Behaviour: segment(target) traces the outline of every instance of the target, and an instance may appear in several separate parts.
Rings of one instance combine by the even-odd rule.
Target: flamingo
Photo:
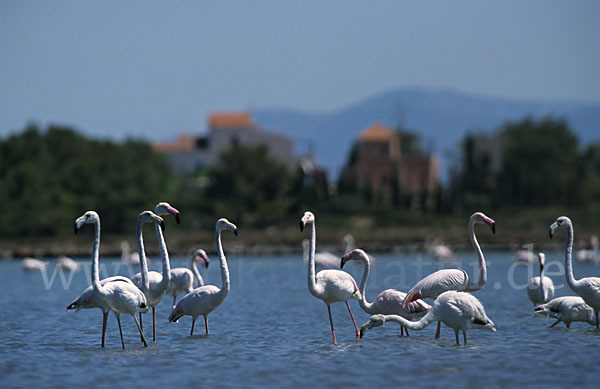
[[[340,260],[338,256],[328,251],[320,251],[315,253],[315,266],[322,268],[327,269],[338,268]],[[343,237],[342,241],[345,245],[345,253],[349,252],[354,249],[354,239],[352,235],[348,234]],[[309,249],[309,240],[304,238],[302,242],[303,248],[303,260],[305,265],[309,264],[308,263]]]
[[[210,260],[206,253],[203,249],[196,249],[191,257],[190,268],[179,267],[171,269],[171,279],[166,294],[173,294],[173,308],[176,304],[176,297],[178,293],[189,293],[194,289],[196,279],[199,287],[204,285],[204,281],[198,270],[196,263],[204,264],[207,269],[209,265]]]
[[[576,255],[576,259],[581,262],[589,262],[594,263],[600,261],[600,254],[598,246],[599,244],[598,240],[598,236],[594,236],[590,237],[590,242],[591,250],[583,249],[577,250]]]
[[[586,303],[593,308],[596,321],[596,329],[600,328],[598,321],[598,314],[600,310],[600,277],[588,277],[577,280],[574,277],[572,267],[572,251],[574,232],[571,220],[565,216],[560,216],[550,227],[549,233],[551,240],[557,229],[565,227],[568,231],[568,236],[565,255],[566,280],[571,290],[583,298]]]
[[[332,319],[330,305],[331,303],[344,301],[356,330],[356,340],[358,341],[360,337],[359,330],[347,300],[352,299],[361,300],[361,293],[353,277],[344,271],[331,269],[321,270],[315,276],[315,259],[316,237],[315,217],[312,212],[306,211],[300,222],[300,229],[302,232],[307,224],[311,224],[310,245],[310,250],[308,258],[308,289],[312,295],[324,301],[328,309],[332,335],[334,344],[337,343]]]
[[[403,308],[403,302],[407,293],[393,289],[387,289],[379,293],[373,302],[368,302],[366,296],[366,285],[370,270],[370,260],[368,255],[361,249],[354,249],[343,256],[341,260],[341,269],[349,260],[356,260],[364,263],[364,271],[360,286],[360,291],[363,297],[359,301],[360,307],[367,313],[372,315],[377,314],[382,314],[387,315],[392,314],[399,315],[408,319],[413,319],[425,315],[431,306],[422,300],[417,300],[410,303],[408,308]],[[404,335],[405,328],[401,326],[401,334]],[[405,334],[408,336],[408,329]]]
[[[443,269],[435,272],[425,277],[410,289],[404,303],[405,308],[413,300],[427,298],[436,298],[442,293],[450,290],[461,291],[475,291],[483,288],[487,280],[487,272],[484,255],[476,238],[474,228],[475,224],[487,224],[495,235],[495,221],[480,212],[476,212],[469,218],[469,234],[472,245],[478,256],[480,272],[478,282],[471,282],[467,273],[461,269]],[[440,334],[440,323],[438,323],[435,338],[439,338]]]
[[[216,244],[220,262],[222,285],[220,289],[214,285],[204,285],[193,290],[182,298],[176,305],[169,316],[169,322],[177,322],[182,316],[189,315],[193,318],[190,336],[192,336],[195,322],[198,316],[204,316],[206,336],[209,332],[207,316],[224,301],[230,289],[230,283],[228,267],[225,255],[221,241],[221,233],[223,229],[231,230],[237,237],[238,231],[236,226],[225,218],[221,218],[216,223]]]
[[[120,245],[121,249],[121,262],[127,266],[138,265],[140,264],[140,258],[138,252],[133,252],[133,254],[130,250],[130,245],[128,241],[124,240],[123,240]]]
[[[576,321],[586,322],[592,325],[596,325],[594,318],[594,311],[580,296],[566,296],[556,298],[544,304],[539,305],[534,308],[535,313],[546,315],[558,319],[549,327],[552,328],[560,322],[564,322],[567,328],[570,328],[571,322]]]
[[[145,347],[147,343],[135,314],[139,312],[146,312],[148,309],[146,298],[142,292],[134,285],[121,279],[110,280],[104,280],[103,284],[99,279],[99,255],[100,233],[100,219],[98,215],[95,211],[88,211],[76,220],[75,225],[75,234],[85,224],[94,224],[95,230],[95,235],[92,253],[92,286],[94,291],[98,298],[106,304],[110,310],[114,312],[118,322],[123,350],[125,347],[120,320],[120,314],[123,313],[131,314],[136,323]],[[106,323],[106,314],[103,324],[103,346]],[[152,220],[156,223],[163,223],[162,218],[156,217],[159,219]]]
[[[527,291],[529,298],[533,303],[534,307],[540,304],[546,303],[552,299],[554,294],[554,285],[552,281],[548,276],[544,276],[544,271],[545,255],[543,252],[538,254],[540,265],[540,276],[536,276],[531,278],[528,283],[528,287]]]
[[[72,259],[66,256],[62,255],[58,257],[58,259],[57,266],[62,269],[66,271],[68,271],[75,272],[80,270],[81,269],[81,265]]]
[[[21,262],[23,270],[29,272],[39,271],[43,271],[47,270],[48,263],[46,262],[41,261],[37,259],[29,257],[25,257]]]
[[[138,231],[137,235],[138,241],[138,250],[140,261],[141,272],[135,274],[131,279],[135,285],[142,290],[148,301],[148,305],[152,308],[153,330],[153,341],[156,342],[156,307],[160,302],[170,283],[170,263],[167,248],[162,231],[160,226],[155,225],[156,233],[160,248],[162,263],[162,274],[155,271],[148,272],[141,227],[142,229],[142,222],[138,219]],[[165,202],[160,202],[155,209],[155,213],[161,215],[173,215],[179,224],[179,211]],[[139,219],[146,213],[151,211],[145,211],[140,214]],[[140,314],[140,324],[143,328],[141,312]]]
[[[467,344],[466,329],[484,329],[496,332],[496,327],[492,320],[488,318],[482,305],[478,299],[469,293],[456,291],[446,291],[438,296],[433,305],[426,315],[419,320],[415,322],[410,321],[399,315],[384,315],[380,314],[371,316],[370,320],[361,327],[360,334],[362,338],[367,330],[383,325],[387,321],[392,321],[412,330],[421,330],[434,321],[443,322],[449,327],[453,328],[455,332],[456,344],[459,345],[459,331],[463,332],[464,344]]]
[[[528,250],[518,250],[513,257],[514,262],[525,263],[534,263],[536,262],[538,258],[532,251]]]

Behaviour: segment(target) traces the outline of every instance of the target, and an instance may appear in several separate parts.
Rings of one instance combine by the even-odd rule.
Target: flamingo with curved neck
[[[528,287],[527,291],[529,299],[534,303],[534,309],[537,305],[546,303],[552,299],[554,294],[554,285],[551,279],[545,276],[544,274],[545,254],[540,252],[538,255],[540,266],[540,276],[536,276],[531,278],[528,283]]]
[[[148,311],[147,301],[145,295],[134,285],[118,279],[110,282],[106,280],[100,281],[99,276],[99,269],[100,221],[98,214],[94,211],[88,211],[76,220],[75,225],[75,234],[85,224],[93,224],[95,228],[94,240],[92,254],[92,287],[97,296],[114,312],[118,322],[123,350],[125,348],[120,320],[120,314],[123,313],[131,314],[135,321],[141,336],[144,346],[148,346],[144,337],[143,332],[137,319],[135,313]],[[156,223],[162,223],[162,219],[158,217],[152,221]],[[103,331],[104,333],[106,321],[103,322]]]
[[[372,316],[368,322],[361,327],[361,339],[369,329],[383,325],[387,321],[392,321],[412,330],[420,330],[424,328],[434,321],[443,322],[449,327],[453,328],[455,332],[456,344],[459,345],[459,331],[463,332],[464,344],[467,344],[466,329],[486,329],[495,332],[496,327],[492,320],[488,318],[482,305],[477,298],[466,292],[448,291],[439,295],[426,315],[418,321],[414,322],[410,321],[399,315],[382,315],[380,314]]]
[[[469,218],[469,236],[473,247],[478,257],[479,265],[479,279],[475,282],[471,282],[467,273],[461,269],[443,269],[435,272],[425,277],[410,289],[403,305],[407,307],[409,303],[416,299],[431,298],[436,298],[442,293],[450,290],[461,291],[475,291],[483,288],[487,280],[487,270],[484,256],[475,234],[474,226],[477,224],[486,224],[495,234],[495,222],[490,218],[481,212],[476,212]],[[438,324],[435,337],[439,339],[440,333],[440,324]]]
[[[361,293],[353,277],[347,273],[340,270],[328,269],[322,270],[315,274],[316,227],[314,214],[306,211],[300,222],[300,229],[302,232],[307,224],[311,224],[311,230],[309,244],[310,248],[308,260],[308,289],[312,295],[322,300],[327,305],[333,340],[333,344],[337,344],[331,313],[330,304],[336,302],[344,301],[356,330],[356,340],[358,341],[360,334],[348,302],[349,298],[361,300]]]
[[[220,261],[221,278],[222,284],[221,289],[214,285],[204,285],[193,290],[182,298],[176,305],[169,316],[169,322],[176,322],[183,316],[192,316],[192,324],[190,336],[192,336],[196,319],[201,315],[204,317],[206,335],[210,334],[209,333],[207,316],[224,301],[230,289],[230,281],[228,267],[221,240],[221,232],[225,229],[233,231],[236,237],[238,233],[237,227],[226,219],[222,218],[217,221],[215,229],[216,231],[216,242],[217,250]]]
[[[204,281],[197,267],[197,263],[201,264],[208,268],[210,261],[209,257],[203,249],[196,249],[191,258],[189,268],[181,267],[171,269],[171,280],[166,293],[173,295],[173,302],[172,307],[175,307],[176,303],[176,297],[178,293],[189,293],[197,286],[204,286]]]
[[[366,295],[366,285],[370,272],[370,259],[366,252],[360,249],[355,249],[345,254],[342,258],[340,267],[343,268],[348,261],[355,260],[362,262],[364,266],[363,276],[359,287],[362,297],[359,301],[359,306],[367,313],[372,315],[377,314],[383,314],[387,315],[392,314],[399,315],[408,319],[412,319],[420,317],[426,314],[431,306],[422,300],[418,300],[411,302],[407,308],[402,307],[407,293],[394,289],[387,289],[379,293],[372,302],[368,301]],[[408,337],[408,331],[402,325],[401,330],[401,334],[403,337],[405,329]]]
[[[564,228],[568,230],[568,236],[565,254],[566,281],[570,288],[584,300],[587,304],[593,308],[596,321],[596,329],[600,328],[598,321],[600,306],[600,277],[588,277],[578,280],[574,278],[572,267],[572,251],[573,247],[574,231],[571,220],[565,216],[560,216],[550,227],[549,233],[551,240],[557,229]]]

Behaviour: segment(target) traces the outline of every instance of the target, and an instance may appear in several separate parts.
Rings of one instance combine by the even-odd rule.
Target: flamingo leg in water
[[[210,334],[209,333],[208,324],[207,316],[204,316],[205,326],[206,335]]]
[[[466,330],[463,329],[462,331],[463,333],[464,344],[466,345],[467,343]]]
[[[439,339],[440,337],[441,326],[441,322],[438,322],[437,328],[436,330],[435,339]]]
[[[551,326],[550,324],[549,328],[552,328],[558,324],[561,320],[559,319],[557,319],[556,322],[554,322]]]
[[[599,324],[599,313],[596,309],[595,313],[596,319],[596,329],[600,329]]]
[[[117,318],[120,335],[122,344],[122,348],[125,349],[123,337],[121,325],[120,320],[120,315],[116,313],[115,314]]]
[[[193,318],[192,326],[191,329],[190,336],[194,335],[193,334],[194,327],[195,321],[197,319]]]
[[[405,332],[407,337],[410,336],[407,328],[405,328]]]
[[[142,316],[142,312],[139,312],[139,323],[141,330],[142,328],[142,333],[143,333],[143,329]],[[142,334],[141,338],[142,343],[144,341],[143,339],[143,335]]]
[[[345,302],[349,312],[350,316],[355,327],[356,333],[356,341],[358,342],[360,339],[360,332],[358,328],[355,320],[349,305],[348,301]]]
[[[156,316],[155,307],[152,307],[153,323],[153,342],[156,342],[156,326],[155,324],[156,320]]]
[[[331,328],[333,339],[333,343],[336,344],[337,344],[334,330],[332,318],[330,307],[329,303],[328,305],[327,303],[328,313],[329,313],[329,317]]]
[[[453,330],[455,331],[456,344],[459,345],[460,345],[459,338],[459,333],[458,329]]]
[[[143,344],[144,342],[144,347],[147,347],[147,343],[142,330],[141,326],[136,317],[135,314],[132,314],[132,316],[134,319],[136,323],[138,329],[142,338]]]
[[[105,342],[107,322],[109,311],[103,313],[103,319],[102,334],[101,347],[104,348],[105,346]]]

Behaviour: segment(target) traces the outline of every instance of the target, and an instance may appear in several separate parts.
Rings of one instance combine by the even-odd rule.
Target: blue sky
[[[204,131],[207,114],[214,110],[235,110],[279,106],[314,112],[331,111],[392,88],[409,86],[450,88],[491,96],[525,99],[534,98],[576,100],[600,103],[600,2],[594,1],[427,1],[183,1],[15,1],[0,1],[0,136],[22,129],[27,122],[68,124],[98,136],[142,136],[149,131],[160,131],[162,139],[173,139],[178,133]]]

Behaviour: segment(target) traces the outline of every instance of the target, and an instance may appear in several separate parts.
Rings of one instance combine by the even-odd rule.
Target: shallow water
[[[224,303],[209,315],[210,335],[205,336],[202,317],[197,321],[194,336],[189,336],[191,317],[183,317],[179,323],[167,323],[171,298],[166,296],[157,308],[157,342],[143,348],[133,318],[121,315],[127,349],[121,350],[116,318],[109,316],[106,349],[100,349],[102,315],[99,309],[65,312],[65,307],[89,285],[89,261],[80,258],[86,269],[72,275],[55,273],[53,262],[45,279],[40,273],[24,273],[18,260],[0,262],[0,373],[3,387],[20,387],[41,383],[46,386],[92,385],[101,387],[158,385],[189,386],[198,384],[242,387],[307,385],[330,386],[350,386],[412,384],[428,387],[453,386],[465,387],[566,386],[580,385],[597,387],[600,377],[598,366],[600,333],[587,323],[573,323],[568,331],[562,323],[549,330],[552,319],[534,317],[525,288],[529,273],[537,275],[537,266],[513,265],[510,253],[487,253],[488,281],[484,289],[473,294],[482,301],[489,317],[498,325],[498,332],[468,331],[467,346],[455,346],[454,331],[442,325],[442,339],[434,340],[435,324],[421,331],[411,331],[410,337],[400,337],[399,326],[393,323],[369,331],[359,344],[355,342],[353,326],[344,303],[333,304],[332,311],[339,345],[332,345],[326,306],[308,293],[305,268],[300,256],[268,257],[228,257],[231,277],[231,291]],[[391,287],[406,290],[423,276],[441,267],[425,254],[374,254],[377,260],[367,287],[367,297],[372,298],[383,289]],[[572,295],[564,280],[562,253],[549,253],[547,257],[547,269],[557,288],[555,296]],[[471,252],[459,253],[459,262],[445,267],[461,266],[476,278],[476,256]],[[127,275],[138,270],[120,266],[116,259],[100,261],[106,276],[116,273]],[[600,267],[574,263],[576,278],[600,274]],[[219,266],[215,257],[204,277],[208,283],[220,284]],[[351,306],[359,326],[370,317],[352,300]],[[362,274],[361,264],[352,264],[347,268],[359,282]],[[151,339],[151,314],[144,315],[145,334]],[[185,266],[186,258],[171,258],[175,266]],[[154,259],[152,268],[160,267],[160,259]]]

